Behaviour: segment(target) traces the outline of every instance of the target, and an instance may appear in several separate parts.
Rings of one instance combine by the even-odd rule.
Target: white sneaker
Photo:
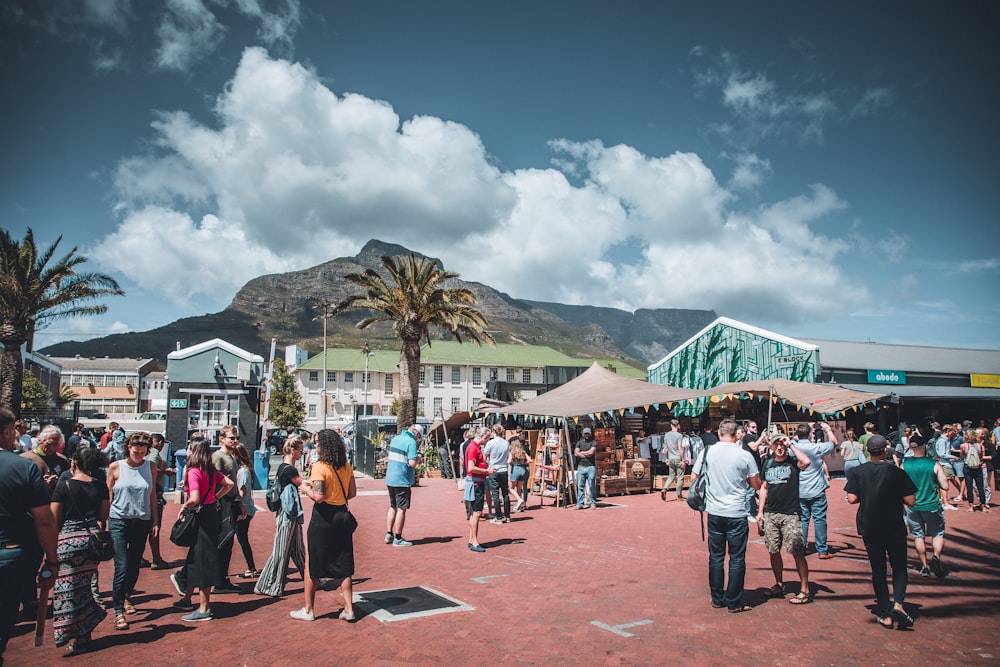
[[[956,509],[958,508],[953,505],[949,504],[945,504],[944,506],[943,504],[943,510],[958,510]]]
[[[307,611],[304,607],[290,613],[290,616],[295,619],[305,621],[310,621],[310,622],[315,620],[314,614]]]
[[[490,519],[489,523],[496,525],[502,524],[503,522],[502,520],[495,518],[491,519]]]
[[[394,540],[394,536],[392,532],[387,532],[384,541],[387,544],[392,544]]]

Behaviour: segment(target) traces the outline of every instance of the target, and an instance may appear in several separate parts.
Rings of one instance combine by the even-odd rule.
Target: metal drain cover
[[[462,611],[473,611],[474,607],[427,587],[407,587],[409,588],[388,589],[354,594],[354,603],[364,611],[366,616],[371,616],[384,623],[430,616],[438,614]]]

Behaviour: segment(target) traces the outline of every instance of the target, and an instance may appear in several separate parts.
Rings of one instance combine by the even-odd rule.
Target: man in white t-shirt
[[[742,604],[746,566],[745,559],[749,530],[746,518],[745,500],[747,488],[760,489],[761,483],[755,459],[735,441],[736,423],[734,419],[724,419],[718,429],[719,442],[706,448],[694,465],[692,472],[692,483],[703,470],[707,476],[706,501],[709,559],[709,577],[712,606],[718,608],[725,606],[731,614],[750,611],[751,607]],[[729,553],[728,585],[725,580],[725,559],[727,548]]]

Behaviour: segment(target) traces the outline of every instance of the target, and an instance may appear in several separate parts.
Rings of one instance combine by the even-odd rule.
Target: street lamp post
[[[326,430],[328,413],[327,396],[327,323],[330,315],[329,310],[331,304],[323,300],[322,305],[323,311],[321,316],[323,320],[323,348],[322,352],[323,356],[323,375],[321,389],[320,393],[322,402],[322,428]]]
[[[366,341],[362,351],[365,356],[365,366],[364,389],[363,415],[367,416],[368,393],[369,375],[369,360],[375,353],[370,351],[370,347]]]

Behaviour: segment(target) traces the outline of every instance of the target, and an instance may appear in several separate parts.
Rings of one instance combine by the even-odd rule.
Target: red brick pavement
[[[474,610],[387,623],[363,616],[353,625],[335,618],[341,607],[339,593],[332,589],[318,593],[316,623],[293,621],[287,613],[302,606],[302,584],[296,574],[283,600],[253,596],[251,583],[243,583],[244,594],[213,596],[214,621],[187,625],[169,605],[176,597],[165,572],[142,570],[135,601],[140,610],[128,632],[114,632],[110,617],[95,633],[95,652],[53,664],[64,652],[54,647],[49,626],[44,647],[32,648],[32,624],[20,624],[7,652],[7,665],[69,664],[92,665],[280,665],[527,664],[645,665],[672,662],[699,665],[740,663],[869,665],[878,664],[998,664],[1000,640],[992,630],[998,617],[998,510],[989,515],[947,511],[946,562],[955,569],[946,580],[923,579],[912,569],[907,601],[917,622],[914,632],[889,632],[878,627],[870,613],[873,597],[863,546],[853,527],[853,508],[842,502],[842,481],[834,481],[830,494],[830,544],[839,552],[833,560],[809,559],[816,602],[801,607],[762,597],[772,580],[764,545],[755,539],[748,548],[747,602],[757,608],[739,616],[709,606],[706,551],[695,514],[679,501],[662,502],[657,493],[606,498],[598,510],[537,508],[537,502],[508,525],[481,524],[480,539],[489,550],[483,555],[469,551],[461,497],[452,480],[426,480],[415,490],[405,534],[416,546],[398,549],[383,543],[386,502],[382,480],[359,479],[360,496],[351,505],[361,524],[356,535],[356,593],[423,585],[474,606]],[[259,568],[270,551],[274,520],[264,511],[253,520],[251,535]],[[165,540],[165,557],[180,561],[183,552]],[[234,550],[232,573],[245,569],[239,547]],[[111,566],[101,567],[101,589],[109,590]],[[177,505],[168,505],[167,523],[175,517]],[[625,636],[606,629],[628,625]],[[793,570],[784,579],[798,583]]]

